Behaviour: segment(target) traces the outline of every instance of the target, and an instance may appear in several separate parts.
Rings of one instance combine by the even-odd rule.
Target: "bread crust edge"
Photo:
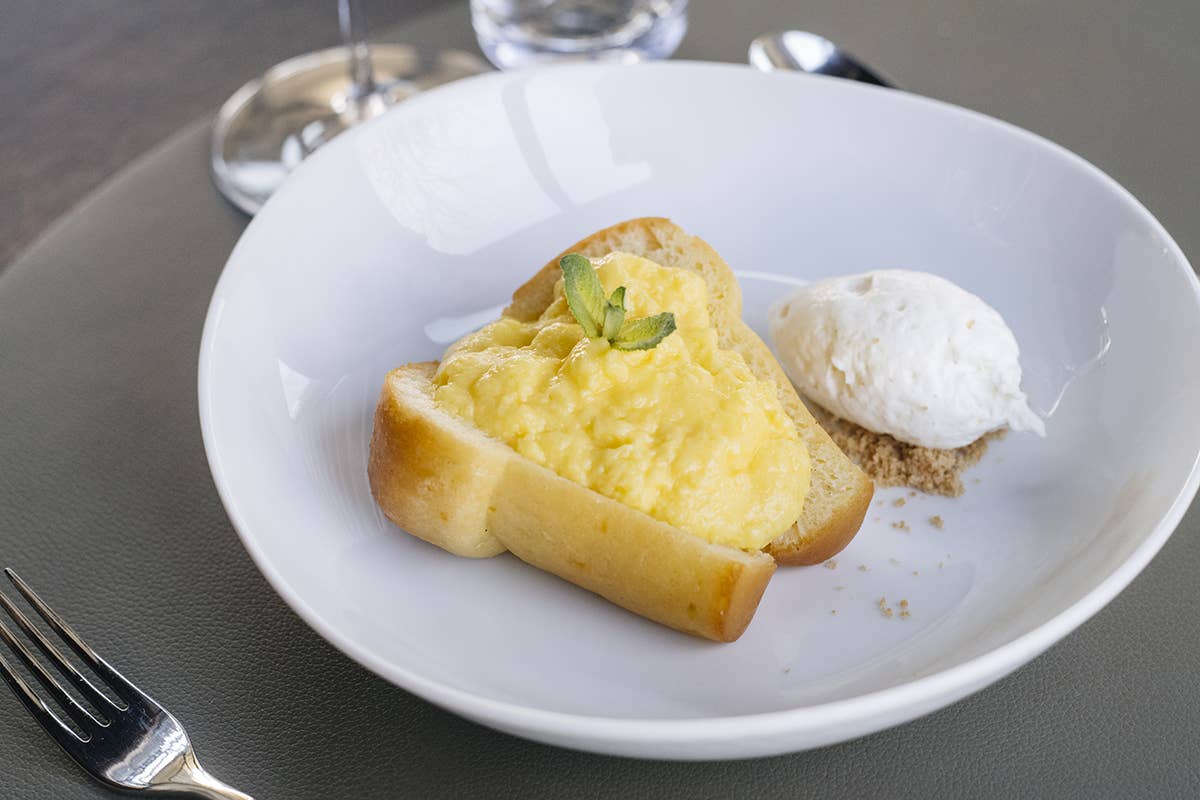
[[[522,560],[599,595],[628,610],[675,629],[720,642],[734,642],[749,625],[777,564],[771,557],[711,543],[561,477],[436,407],[431,380],[437,364],[429,362],[402,366],[388,374],[377,407],[368,463],[371,492],[387,518],[411,534],[458,555],[487,558],[506,549]]]

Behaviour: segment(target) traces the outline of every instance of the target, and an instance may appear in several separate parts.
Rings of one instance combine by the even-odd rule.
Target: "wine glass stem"
[[[339,20],[343,39],[349,51],[350,58],[351,76],[354,86],[355,96],[362,98],[371,94],[376,90],[368,40],[368,27],[362,0],[339,0]]]

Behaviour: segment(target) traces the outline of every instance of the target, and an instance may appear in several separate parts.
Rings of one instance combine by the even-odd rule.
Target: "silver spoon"
[[[764,34],[754,39],[749,48],[749,64],[764,72],[790,70],[843,78],[890,88],[897,88],[893,84],[824,37],[804,31],[790,30]]]

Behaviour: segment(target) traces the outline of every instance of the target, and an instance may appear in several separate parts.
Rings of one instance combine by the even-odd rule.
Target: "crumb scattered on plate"
[[[821,564],[826,568],[832,570],[837,568],[838,564],[837,559],[830,559]]]
[[[860,564],[857,569],[861,572],[866,572],[870,569],[864,564]]]
[[[892,523],[892,527],[896,529],[906,531],[910,530],[908,523],[904,520],[900,520]]]
[[[940,530],[944,528],[944,520],[938,515],[934,515],[929,518],[929,524],[935,528]]]
[[[902,507],[906,504],[906,500],[904,497],[900,497],[893,501],[893,506],[898,507]]]
[[[893,608],[887,606],[886,599],[885,597],[880,597],[877,602],[878,609],[883,616],[887,618],[892,618],[894,613]]]

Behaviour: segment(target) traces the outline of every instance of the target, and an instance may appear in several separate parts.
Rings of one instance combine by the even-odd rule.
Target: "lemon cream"
[[[678,328],[650,350],[619,350],[603,338],[588,338],[569,310],[560,278],[553,302],[535,322],[503,318],[460,340],[447,351],[434,377],[436,404],[558,474],[711,542],[758,550],[796,522],[809,486],[809,457],[771,382],[757,379],[738,352],[721,349],[709,318],[707,285],[701,276],[622,252],[592,261],[606,292],[623,286],[630,319],[672,311]]]

